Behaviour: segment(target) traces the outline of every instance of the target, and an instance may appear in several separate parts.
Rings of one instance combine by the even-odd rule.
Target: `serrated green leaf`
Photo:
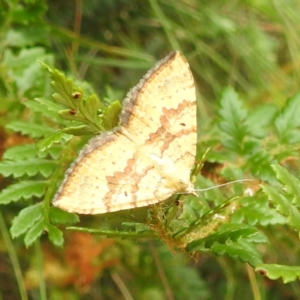
[[[237,209],[231,217],[231,222],[236,223],[241,223],[246,220],[249,225],[253,226],[259,224],[264,226],[278,224],[286,224],[286,219],[273,208],[270,207],[266,196],[261,193],[256,193],[254,197],[244,197],[240,204],[242,206],[238,210]]]
[[[275,280],[281,277],[282,277],[284,284],[294,281],[298,278],[300,278],[300,267],[298,266],[288,266],[276,264],[262,264],[255,269],[255,271],[260,273],[265,276],[273,280]]]
[[[62,247],[64,243],[63,232],[56,227],[50,224],[48,226],[48,236],[50,241],[57,247]]]
[[[40,60],[38,60],[38,61],[43,68],[47,70],[50,74],[52,73],[52,69],[49,65],[44,62]]]
[[[51,100],[44,98],[35,98],[34,100],[38,102],[39,103],[44,107],[44,109],[54,112],[56,112],[56,113],[63,108],[63,106],[58,104]]]
[[[51,158],[56,159],[58,159],[60,157],[63,145],[53,145],[46,151],[41,152],[40,151],[39,156],[44,157],[44,156],[49,154]],[[72,138],[71,137],[70,135],[67,135],[65,136],[69,138],[65,140],[67,140],[67,141]]]
[[[222,142],[221,143],[224,147],[225,148],[232,151],[236,152],[240,152],[241,150],[241,145],[240,141],[236,141],[231,139],[224,139],[220,141]]]
[[[299,117],[300,113],[300,94],[298,94],[288,100],[285,105],[282,111],[275,120],[274,123],[278,133],[281,143],[296,143],[300,141],[300,131],[299,133],[300,119]]]
[[[282,144],[283,143],[292,144],[299,143],[300,141],[300,132],[298,128],[294,130],[291,130],[286,133],[285,134],[284,138],[281,139]]]
[[[25,106],[27,107],[36,113],[40,113],[44,116],[56,123],[59,124],[63,123],[60,117],[58,115],[56,110],[56,112],[49,110],[47,110],[47,108],[39,102],[34,100],[30,100],[26,102],[25,101]]]
[[[89,110],[86,106],[86,99],[85,99],[81,97],[79,99],[75,99],[78,101],[76,102],[79,112],[79,114],[77,114],[78,120],[80,120],[85,123],[89,124],[90,123],[94,123],[94,115],[97,114],[97,110],[95,111],[90,115]],[[81,113],[81,117],[80,115]]]
[[[47,136],[41,140],[37,142],[36,146],[38,150],[42,152],[50,148],[54,143],[58,143],[62,141],[63,140],[67,140],[71,138],[71,136],[67,136],[66,134],[61,131],[57,131]]]
[[[102,129],[100,124],[101,122],[100,118],[96,115],[96,112],[94,112],[94,115],[90,116],[86,109],[85,105],[83,104],[84,102],[83,100],[79,100],[79,108],[77,109],[66,110],[62,110],[58,112],[61,117],[68,120],[76,121],[81,123],[85,123],[87,125],[84,125],[88,130],[90,132],[93,134],[97,134]]]
[[[14,73],[20,75],[23,73],[24,69],[33,64],[36,64],[37,60],[41,58],[41,57],[45,55],[45,49],[41,47],[34,47],[36,48],[25,49],[27,48],[21,49],[21,50],[18,54],[14,54],[13,51],[8,51],[5,53],[4,60],[5,64],[6,64],[12,69],[14,69]]]
[[[243,262],[248,263],[252,266],[255,267],[261,264],[262,263],[262,259],[260,254],[257,250],[252,244],[245,242],[241,242],[237,243],[234,243],[230,245],[224,244],[214,244],[212,248],[212,252],[217,255],[227,255],[232,258],[241,260]]]
[[[41,236],[45,229],[44,223],[44,219],[42,218],[35,223],[33,225],[27,232],[25,235],[24,240],[25,245],[27,248],[29,247]]]
[[[54,89],[55,89],[57,93],[53,94],[52,96],[55,101],[68,107],[72,109],[76,109],[76,107],[73,96],[72,95],[75,90],[74,83],[73,85],[73,80],[69,78],[66,78],[65,75],[56,69],[50,71],[51,76],[50,77],[54,80],[51,84]]]
[[[49,127],[39,125],[35,124],[32,124],[20,121],[14,121],[7,125],[6,127],[17,132],[21,132],[22,134],[27,135],[33,138],[39,138],[45,136],[54,132],[55,130]]]
[[[110,130],[117,126],[119,121],[119,116],[121,112],[122,108],[121,104],[118,100],[111,103],[105,110],[102,119],[103,119],[103,123],[105,130]]]
[[[16,146],[9,148],[4,152],[3,156],[3,160],[7,160],[5,159],[12,160],[25,159],[32,158],[37,156],[37,150],[34,144],[26,144],[24,145]]]
[[[274,182],[274,172],[272,168],[271,169],[271,164],[275,162],[275,160],[266,150],[262,149],[258,150],[257,148],[257,151],[253,153],[252,154],[248,159],[247,163],[247,167],[251,170],[251,172],[255,177],[259,178],[263,181]]]
[[[71,102],[67,100],[68,98],[67,99],[60,94],[58,93],[54,93],[52,96],[52,97],[57,103],[65,105],[66,106],[71,108],[69,109],[74,109],[76,108]]]
[[[68,97],[71,96],[72,92],[74,91],[74,87],[73,82],[71,79],[67,79],[63,73],[56,69],[53,69],[48,66],[48,72],[49,72],[51,77],[54,81],[52,84],[53,88],[58,92],[68,96]]]
[[[263,191],[268,195],[268,197],[272,200],[276,207],[276,210],[287,217],[287,221],[289,225],[297,229],[299,236],[300,234],[300,215],[299,211],[296,207],[292,205],[292,201],[288,199],[283,195],[278,192],[275,188],[268,186],[264,185],[266,186],[262,186]]]
[[[266,128],[271,125],[273,120],[274,120],[275,116],[278,111],[278,109],[274,104],[268,103],[270,104],[262,104],[257,107],[248,117],[246,121],[249,130],[249,134],[253,136],[258,138],[262,138],[266,136],[267,132]]]
[[[68,120],[72,120],[70,121],[76,120],[76,114],[78,114],[78,111],[70,109],[63,109],[65,110],[60,110],[58,111],[58,115],[63,119]]]
[[[34,176],[39,173],[43,175],[44,177],[48,177],[53,171],[57,164],[56,162],[43,159],[36,158],[34,159],[23,160],[13,161],[6,161],[0,162],[0,174],[1,174],[6,177],[13,175],[15,178],[20,177],[26,174],[29,176]]]
[[[79,87],[75,87],[72,80],[66,78],[64,74],[57,70],[51,68],[45,64],[41,64],[46,68],[50,74],[50,77],[54,80],[51,84],[56,91],[52,96],[55,101],[67,107],[68,109],[59,111],[59,114],[63,119],[76,121],[87,124],[89,128],[89,131],[93,133],[99,133],[103,129],[101,125],[101,120],[98,116],[98,110],[101,105],[99,100],[95,94],[93,94],[88,97],[84,97],[83,90]]]
[[[25,208],[22,210],[20,212],[13,220],[10,230],[12,237],[15,238],[23,234],[32,227],[35,223],[43,218],[43,203],[38,203],[38,204]]]
[[[266,235],[255,227],[244,224],[240,224],[234,223],[230,222],[232,223],[225,223],[221,225],[218,229],[219,234],[220,233],[227,232],[231,232],[229,231],[235,232],[235,237],[236,235],[237,239],[230,239],[233,241],[238,241],[240,240],[238,231],[236,230],[240,230],[244,229],[245,230],[245,234],[243,237],[242,241],[246,241],[252,243],[268,243],[269,241]],[[253,229],[257,232],[250,233],[252,232],[248,229]]]
[[[100,119],[100,118],[98,115],[98,111],[101,106],[100,101],[96,95],[95,94],[91,94],[86,100],[85,105],[86,110],[89,115],[90,115],[91,119],[92,120],[96,123],[99,123]]]
[[[39,27],[36,26],[35,25],[33,29],[31,26],[27,26],[23,27],[20,27],[16,29],[11,29],[13,28],[8,29],[6,37],[5,42],[6,45],[16,47],[20,49],[25,48],[29,46],[33,46],[39,44],[40,42],[49,32],[47,28],[43,26]]]
[[[18,183],[9,186],[5,189],[0,192],[0,204],[10,204],[8,203],[15,201],[13,202],[23,199],[29,199],[33,197],[33,196],[37,197],[41,197],[44,194],[47,183],[42,181],[23,181]]]
[[[278,210],[281,214],[286,215],[289,213],[289,206],[290,206],[286,198],[275,189],[275,188],[265,185],[266,186],[261,186],[263,191],[265,192],[269,199],[273,201],[275,206],[276,206],[277,212]]]
[[[298,234],[300,238],[300,214],[298,210],[294,207],[293,208],[293,209],[289,215],[287,217],[288,224],[293,227],[297,229],[298,230]]]
[[[33,47],[28,49],[24,48],[22,49],[16,54],[8,48],[4,53],[4,64],[8,67],[10,71],[10,75],[14,80],[20,94],[33,87],[34,86],[40,72],[40,66],[37,62],[37,60],[42,58],[46,59],[47,55],[44,48],[40,47]]]
[[[245,136],[248,132],[248,126],[246,125],[247,111],[243,107],[242,103],[239,99],[238,94],[231,88],[227,88],[224,92],[220,101],[220,105],[219,116],[221,117],[221,121],[219,123],[219,128],[224,132],[229,135],[234,142],[235,147],[239,147],[235,151],[241,151],[241,144]]]
[[[224,232],[212,234],[205,238],[199,239],[200,240],[195,240],[188,244],[186,248],[187,252],[202,251],[206,251],[210,249],[213,245],[217,243],[220,244],[226,244],[230,242],[235,242],[243,238],[247,238],[253,235],[257,234],[257,230],[254,228],[242,228],[244,229],[239,229],[231,230]]]
[[[20,145],[9,148],[4,152],[3,156],[3,160],[16,160],[27,159],[36,157],[45,158],[49,154],[51,158],[56,159],[60,156],[62,146],[53,146],[48,149],[48,151],[39,152],[36,145],[34,144],[23,144],[25,145]]]
[[[94,133],[94,132],[89,126],[85,125],[78,125],[80,126],[75,126],[69,127],[62,129],[63,132],[69,135],[82,136],[86,135],[90,135]]]
[[[276,176],[281,183],[283,184],[285,189],[287,193],[294,196],[293,199],[293,203],[296,204],[300,205],[300,181],[291,174],[284,168],[278,164],[273,164],[272,167],[276,174]]]
[[[78,215],[75,215],[77,214],[67,212],[55,207],[51,207],[50,209],[49,216],[52,223],[60,225],[63,224],[72,224],[76,223],[80,221]]]

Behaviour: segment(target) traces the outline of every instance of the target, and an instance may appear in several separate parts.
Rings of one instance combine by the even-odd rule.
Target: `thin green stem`
[[[165,291],[166,299],[170,300],[174,300],[174,298],[173,293],[167,278],[163,269],[163,267],[159,257],[156,249],[151,241],[148,242],[150,249],[151,253],[160,278]]]
[[[132,300],[134,299],[131,295],[124,282],[120,276],[117,273],[113,272],[112,271],[111,276],[112,278],[126,300]]]
[[[1,212],[0,213],[0,230],[3,237],[4,242],[7,248],[8,252],[13,268],[15,274],[19,289],[20,295],[22,300],[28,300],[26,289],[25,287],[21,269],[15,249],[11,239]]]
[[[46,285],[44,280],[43,267],[43,259],[42,252],[39,239],[37,239],[34,245],[37,261],[37,266],[39,278],[39,285],[40,299],[43,300],[47,300],[46,289]]]
[[[150,230],[140,232],[132,231],[124,231],[105,229],[96,229],[81,227],[68,227],[65,229],[76,231],[87,232],[93,234],[101,235],[112,238],[113,237],[134,238],[134,239],[141,238],[148,238],[146,239],[152,238],[154,239],[159,237],[152,231]]]
[[[253,293],[253,299],[256,300],[261,300],[261,297],[258,284],[257,281],[254,270],[253,269],[250,265],[247,264],[247,271],[250,281]]]

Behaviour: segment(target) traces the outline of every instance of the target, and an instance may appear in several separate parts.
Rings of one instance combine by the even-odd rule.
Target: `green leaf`
[[[55,100],[55,101],[68,107],[72,109],[76,109],[76,107],[73,102],[73,100],[72,93],[73,93],[75,89],[72,79],[68,79],[64,76],[65,75],[57,70],[54,70],[52,74],[52,79],[55,79],[52,83],[52,87],[58,92],[52,95],[52,96]]]
[[[218,232],[220,233],[227,232],[231,232],[229,231],[236,232],[237,230],[241,230],[244,229],[246,234],[243,237],[243,241],[245,241],[253,243],[268,243],[269,241],[266,235],[255,227],[250,226],[245,224],[225,223],[218,228]],[[257,231],[252,234],[250,233],[252,232],[248,229],[253,229]],[[239,238],[234,241],[239,241]],[[248,230],[249,234],[247,234]]]
[[[248,262],[250,265],[255,266],[261,264],[262,260],[260,254],[254,246],[253,243],[261,243],[267,241],[266,237],[255,228],[251,227],[246,227],[245,225],[231,224],[225,224],[220,228],[220,232],[213,234],[199,240],[195,240],[188,244],[186,248],[187,252],[193,252],[197,251],[204,252],[211,251],[217,255],[227,255],[233,258],[238,259],[244,262]]]
[[[60,156],[61,151],[62,147],[57,145],[52,147],[48,149],[48,151],[39,152],[36,145],[34,144],[23,144],[25,145],[20,145],[9,148],[4,152],[3,156],[3,160],[19,160],[33,158],[38,157],[45,158],[49,154],[51,158],[56,159]]]
[[[14,121],[7,125],[6,127],[17,132],[21,132],[22,134],[27,135],[33,138],[37,138],[42,137],[49,134],[54,132],[55,130],[49,127],[44,126],[36,124],[32,124],[27,122],[18,121]]]
[[[91,127],[91,129],[94,129],[95,133],[97,133],[102,129],[101,126],[101,120],[98,116],[98,107],[100,106],[96,99],[98,99],[98,98],[91,96],[88,98],[84,98],[80,97],[75,103],[75,104],[77,108],[77,114],[73,117],[76,119],[81,122],[85,123]],[[88,103],[86,102],[90,99],[91,100],[91,104],[94,105],[93,108],[88,108]]]
[[[179,218],[182,219],[183,219],[187,222],[190,223],[198,219],[198,217],[196,213],[193,209],[189,202],[184,202],[183,206],[183,210]]]
[[[105,130],[111,130],[118,125],[119,120],[119,116],[121,112],[122,107],[120,102],[117,100],[110,104],[105,110],[103,116],[103,123]]]
[[[15,178],[20,177],[26,174],[29,176],[33,176],[39,173],[41,173],[44,177],[48,177],[53,171],[57,164],[56,162],[43,159],[36,158],[34,159],[23,160],[13,161],[6,161],[0,162],[0,174],[1,174],[6,177],[13,175]]]
[[[62,141],[63,140],[67,140],[73,137],[71,136],[66,134],[61,131],[57,131],[47,136],[41,140],[37,142],[36,146],[39,151],[43,152],[49,148],[55,143],[58,143]]]
[[[274,157],[269,154],[270,153],[263,149],[256,149],[248,159],[247,163],[247,167],[251,170],[251,172],[254,176],[259,178],[264,181],[274,182],[274,173],[271,167],[271,164],[275,162],[275,161]]]
[[[202,251],[206,251],[210,249],[215,243],[222,244],[226,244],[230,242],[236,242],[243,238],[247,238],[253,235],[257,235],[257,230],[254,228],[245,228],[241,229],[231,230],[224,232],[212,234],[207,237],[197,240],[195,240],[188,244],[186,248],[187,252]]]
[[[275,120],[274,124],[277,130],[281,143],[296,143],[300,141],[300,132],[298,127],[300,126],[300,117],[299,119],[300,111],[300,93],[291,98],[287,101],[282,111]]]
[[[25,145],[16,146],[9,148],[4,152],[3,157],[4,161],[5,159],[12,160],[17,160],[24,159],[33,158],[37,156],[37,150],[34,144],[23,144]]]
[[[63,232],[56,227],[50,224],[48,226],[48,236],[50,241],[57,247],[62,247],[64,243]]]
[[[41,197],[44,194],[47,183],[42,181],[24,181],[17,183],[9,186],[5,189],[0,192],[0,204],[9,204],[10,202],[17,201],[21,199],[29,199],[33,197],[33,196],[37,197]]]
[[[80,125],[78,126],[67,127],[61,130],[63,131],[63,132],[69,135],[81,136],[94,134],[94,132],[89,126],[85,125]]]
[[[294,281],[298,278],[300,278],[300,267],[298,266],[289,266],[274,264],[262,264],[255,269],[255,271],[260,273],[264,275],[273,280],[275,280],[281,277],[282,277],[284,283],[288,283]]]
[[[258,138],[262,138],[266,136],[267,132],[266,128],[271,125],[272,125],[272,122],[275,117],[276,113],[278,112],[278,108],[273,104],[269,103],[270,104],[262,104],[258,106],[255,110],[251,112],[246,121],[247,126],[249,131],[249,134],[253,136]]]
[[[51,100],[45,98],[39,97],[40,98],[35,98],[34,100],[40,103],[44,108],[44,110],[48,110],[57,114],[57,112],[63,108],[63,106],[54,102],[55,101]]]
[[[44,223],[44,219],[42,218],[32,225],[32,226],[27,232],[25,235],[24,240],[25,246],[28,248],[30,246],[41,236],[45,229]]]
[[[293,196],[293,203],[299,205],[300,205],[300,183],[299,179],[296,178],[289,172],[284,168],[278,164],[275,164],[271,166],[274,170],[276,174],[277,179],[284,185],[285,191],[289,194]]]
[[[287,217],[287,221],[289,225],[297,229],[299,236],[300,234],[300,214],[298,208],[292,205],[291,200],[286,197],[282,194],[281,194],[274,188],[264,185],[266,186],[262,186],[263,190],[274,203],[278,212]]]
[[[98,115],[98,110],[100,109],[101,105],[100,101],[96,95],[94,94],[92,94],[86,99],[85,104],[85,108],[86,112],[89,117],[91,121],[101,126],[102,121],[100,117]]]
[[[51,155],[49,156],[55,160],[57,160],[61,155],[62,147],[65,145],[53,145],[48,149],[46,150],[48,151],[39,152],[39,156],[41,157],[45,157],[47,155]],[[69,138],[68,134],[67,137]]]
[[[77,223],[80,221],[78,215],[75,215],[77,214],[67,212],[55,207],[51,207],[50,209],[49,216],[52,223],[61,225],[62,224],[70,224]]]
[[[269,199],[273,201],[275,206],[276,206],[277,212],[278,210],[281,214],[286,215],[289,213],[289,204],[286,198],[278,192],[275,188],[265,185],[263,186],[261,186],[263,191],[265,192]]]
[[[47,59],[47,55],[44,48],[39,47],[35,47],[29,49],[23,48],[16,54],[12,51],[10,49],[6,49],[4,53],[4,63],[10,70],[10,75],[14,80],[18,88],[19,93],[23,93],[30,88],[34,86],[39,74],[41,70],[40,66],[37,61],[39,59]]]
[[[243,107],[243,105],[239,98],[237,94],[232,88],[227,88],[224,92],[220,102],[219,117],[220,115],[221,120],[219,123],[219,128],[228,135],[230,136],[230,144],[229,140],[224,142],[228,149],[231,149],[240,152],[242,148],[241,147],[242,142],[249,130],[246,124],[247,112]]]
[[[41,40],[45,39],[45,37],[48,33],[49,31],[47,27],[42,27],[44,26],[39,27],[35,26],[34,27],[28,26],[24,26],[26,27],[19,27],[16,29],[9,28],[7,32],[5,44],[11,46],[20,48],[24,48],[28,46],[33,46],[40,43]],[[28,22],[28,18],[25,22],[27,22]]]
[[[101,124],[102,122],[101,118],[98,115],[98,109],[102,106],[97,96],[94,94],[89,95],[88,97],[84,96],[84,91],[79,87],[75,87],[72,80],[66,78],[64,74],[57,70],[53,69],[46,65],[47,64],[41,63],[47,69],[50,74],[50,76],[53,80],[52,85],[56,92],[52,96],[55,101],[67,107],[69,109],[59,110],[59,114],[63,119],[75,121],[79,122],[84,123],[89,127],[88,131],[94,134],[101,132],[103,129]]]
[[[50,76],[53,81],[51,84],[54,89],[55,89],[57,93],[53,94],[52,96],[56,101],[57,102],[66,106],[72,109],[76,109],[76,107],[73,103],[73,99],[72,93],[76,90],[74,86],[73,82],[71,79],[67,79],[63,73],[56,69],[54,69],[42,62],[40,62],[43,67],[50,73]]]
[[[32,227],[35,223],[43,218],[43,203],[39,203],[32,206],[30,206],[20,211],[20,212],[17,217],[14,218],[10,230],[12,237],[15,238],[23,234]]]
[[[37,113],[41,114],[49,119],[54,122],[58,124],[60,124],[64,123],[57,113],[57,111],[48,110],[41,102],[34,100],[30,100],[26,102],[25,101],[25,106],[27,107],[36,113]]]
[[[69,120],[73,121],[76,120],[76,114],[78,114],[78,112],[72,109],[62,109],[64,110],[60,110],[59,109],[58,114],[62,119]]]
[[[260,265],[261,265],[262,261],[261,255],[254,246],[253,244],[242,241],[238,242],[240,243],[234,243],[230,245],[224,244],[214,244],[212,248],[212,252],[217,255],[227,255],[232,258],[237,259],[238,259],[243,262],[248,263],[252,266],[254,267]]]
[[[245,221],[252,226],[259,224],[264,226],[278,224],[286,224],[286,219],[273,208],[270,207],[269,202],[266,196],[262,192],[258,192],[252,197],[244,197],[240,203],[241,207],[235,211],[231,218],[231,222],[236,223],[241,223]]]

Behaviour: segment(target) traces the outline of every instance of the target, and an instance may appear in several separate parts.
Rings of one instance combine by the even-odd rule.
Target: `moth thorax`
[[[179,180],[179,182],[177,186],[177,193],[190,194],[197,196],[196,192],[195,191],[194,185],[189,181],[191,180],[187,180],[185,181]]]

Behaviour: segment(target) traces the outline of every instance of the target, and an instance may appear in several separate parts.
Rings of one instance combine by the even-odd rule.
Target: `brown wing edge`
[[[137,96],[148,80],[157,70],[162,69],[164,68],[165,64],[169,64],[173,61],[179,56],[185,61],[186,61],[188,68],[189,66],[184,56],[178,51],[173,51],[164,58],[156,63],[154,67],[147,72],[142,78],[137,85],[132,88],[127,94],[124,100],[123,101],[123,106],[120,117],[120,126],[127,126],[129,122],[131,113],[133,108],[134,107],[137,100]]]
[[[59,200],[60,202],[60,198],[64,196],[63,190],[68,184],[69,180],[71,180],[73,172],[83,159],[96,149],[99,149],[104,146],[115,141],[117,138],[113,131],[107,131],[109,132],[104,132],[90,139],[88,142],[79,153],[78,157],[76,158],[66,171],[65,176],[58,189],[53,199],[53,205],[61,208],[65,210],[67,210],[68,209],[64,207],[60,207]]]

